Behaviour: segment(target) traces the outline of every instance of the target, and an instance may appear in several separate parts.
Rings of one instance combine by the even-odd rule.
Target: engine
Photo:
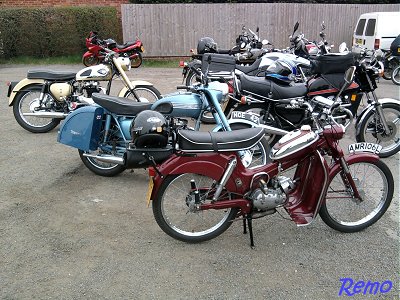
[[[260,182],[260,188],[256,189],[251,193],[250,198],[252,201],[254,209],[255,208],[262,211],[265,211],[273,209],[286,203],[287,199],[287,194],[294,189],[294,182],[290,178],[282,176],[278,176],[278,177],[271,179],[268,186],[262,179]]]
[[[89,104],[93,104],[92,95],[94,93],[98,93],[103,91],[103,89],[97,81],[85,81],[83,82],[79,82],[74,95],[75,101],[82,103]]]

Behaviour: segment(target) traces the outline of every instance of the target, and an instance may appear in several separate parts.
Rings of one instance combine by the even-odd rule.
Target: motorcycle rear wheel
[[[100,63],[100,59],[96,56],[92,56],[94,55],[86,57],[85,56],[82,60],[82,63],[87,67],[93,66],[98,64]]]
[[[30,113],[35,112],[39,105],[39,99],[41,92],[41,87],[36,90],[22,90],[17,94],[13,103],[13,113],[18,124],[25,129],[33,133],[46,133],[50,131],[56,127],[60,123],[61,119],[53,118],[44,118],[33,116],[25,116],[24,113]],[[54,103],[55,101],[50,94],[46,93],[45,98]]]
[[[399,66],[395,68],[392,73],[391,78],[393,83],[397,85],[400,85],[400,66]]]
[[[112,177],[117,175],[121,173],[125,170],[125,167],[122,165],[110,163],[103,162],[91,157],[84,156],[84,153],[93,154],[98,154],[98,152],[85,152],[81,150],[78,150],[81,159],[85,166],[91,171],[97,175],[107,177]]]
[[[383,103],[382,106],[383,113],[387,122],[391,132],[389,136],[387,136],[383,133],[384,129],[380,123],[380,119],[375,110],[371,110],[365,117],[357,129],[358,135],[357,133],[356,138],[357,142],[368,142],[380,144],[383,148],[379,154],[379,156],[383,158],[388,157],[400,151],[400,108],[397,104],[391,103]]]
[[[213,209],[207,210],[197,210],[194,206],[194,193],[191,187],[191,180],[194,179],[197,187],[201,188],[200,193],[200,199],[201,203],[206,203],[211,202],[212,195],[215,190],[215,183],[213,179],[206,176],[195,174],[186,173],[177,175],[168,175],[161,185],[158,193],[152,204],[153,214],[158,225],[168,235],[178,240],[190,243],[197,243],[206,241],[214,238],[218,236],[228,229],[231,225],[233,219],[237,216],[238,209],[225,209],[217,210]],[[226,199],[231,196],[225,191],[221,195]]]
[[[363,201],[360,202],[353,198],[350,192],[352,187],[345,183],[343,171],[339,171],[332,180],[328,188],[325,200],[321,207],[319,214],[324,222],[330,227],[339,231],[348,233],[360,231],[370,226],[379,220],[387,210],[391,202],[394,191],[394,183],[392,173],[385,163],[381,161],[374,162],[357,162],[348,165],[352,176]]]

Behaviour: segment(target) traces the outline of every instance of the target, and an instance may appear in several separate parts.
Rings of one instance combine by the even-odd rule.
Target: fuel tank
[[[104,64],[98,64],[100,65],[91,66],[83,69],[76,73],[76,80],[79,81],[107,81],[111,79],[112,77],[112,72],[109,66]]]
[[[270,154],[270,158],[275,161],[295,159],[295,158],[304,157],[308,153],[313,150],[313,145],[318,141],[319,137],[314,131],[312,131],[310,125],[303,125],[300,130],[296,130],[289,133],[285,135],[275,144],[271,150]]]
[[[173,105],[173,109],[170,115],[174,117],[182,117],[199,118],[200,114],[202,108],[203,102],[198,94],[192,93],[182,93],[179,92],[175,93],[169,94],[155,102],[152,107],[152,110],[155,110],[158,106],[169,102]]]

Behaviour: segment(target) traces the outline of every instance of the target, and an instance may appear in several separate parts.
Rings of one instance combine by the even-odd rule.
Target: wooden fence
[[[123,33],[124,41],[134,40],[138,36],[143,42],[146,50],[145,55],[149,57],[180,56],[189,56],[189,48],[196,48],[198,39],[205,36],[212,37],[217,43],[219,47],[224,49],[232,47],[243,25],[255,31],[259,26],[261,39],[266,39],[273,43],[276,48],[284,48],[289,46],[288,36],[292,33],[293,27],[297,20],[300,24],[299,30],[310,40],[319,40],[320,23],[324,20],[326,27],[327,40],[336,45],[344,41],[350,46],[352,42],[352,35],[359,15],[366,12],[383,11],[400,11],[400,4],[390,4],[386,5],[378,4],[365,5],[341,4],[307,4],[285,3],[250,3],[246,4],[152,4],[148,5],[132,4],[122,4],[122,15]]]

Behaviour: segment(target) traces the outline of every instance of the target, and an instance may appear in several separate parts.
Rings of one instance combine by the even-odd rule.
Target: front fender
[[[366,153],[359,153],[350,155],[344,158],[349,165],[360,162],[375,162],[379,160],[380,159],[378,155],[370,153],[364,152]],[[329,175],[329,181],[333,181],[332,180],[337,173],[342,169],[339,163],[337,163],[332,167],[330,168]]]
[[[165,176],[178,174],[189,173],[204,175],[219,181],[224,173],[226,167],[230,160],[235,155],[226,155],[219,153],[208,153],[206,154],[197,154],[194,156],[180,156],[174,155],[164,162],[158,167],[159,172]],[[150,199],[154,200],[164,179],[157,174],[154,178],[154,185]],[[236,187],[233,181],[229,180],[225,186],[229,191],[235,191]]]
[[[83,59],[89,57],[94,56],[94,53],[90,51],[86,51],[83,55]]]
[[[357,118],[355,125],[356,129],[356,135],[358,135],[360,130],[360,123],[361,125],[363,121],[369,114],[369,112],[375,109],[375,107],[371,105],[368,105],[359,115]],[[382,105],[386,104],[391,103],[398,105],[400,105],[400,101],[396,99],[388,98],[381,98],[383,99],[378,99],[378,102]]]
[[[153,86],[153,84],[149,82],[145,81],[138,80],[136,81],[132,81],[131,83],[133,87],[134,88],[138,86]],[[125,87],[121,89],[118,94],[118,97],[124,97],[126,93],[127,93],[129,89],[126,87]]]
[[[257,127],[259,126],[258,123],[253,122],[248,120],[240,119],[230,119],[229,118],[228,123],[230,126],[235,124],[239,124],[244,125],[250,128]],[[220,124],[218,125],[211,130],[214,132],[223,131],[224,129],[222,125],[223,124]]]
[[[42,85],[46,82],[42,79],[29,79],[25,78],[23,79],[17,83],[11,92],[9,99],[9,106],[12,106],[16,95],[19,91],[26,87],[31,86],[32,86],[33,89],[38,89],[37,85]],[[29,90],[29,88],[26,88],[26,90]]]

